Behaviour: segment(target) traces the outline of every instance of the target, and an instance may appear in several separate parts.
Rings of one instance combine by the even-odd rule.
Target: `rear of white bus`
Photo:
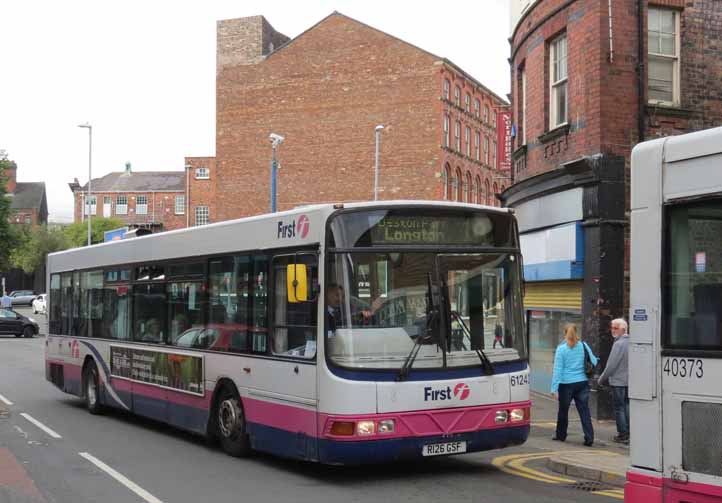
[[[321,462],[333,464],[375,463],[495,449],[523,443],[529,434],[530,416],[528,370],[521,290],[522,268],[514,215],[505,211],[458,205],[407,208],[395,207],[358,210],[348,207],[330,217],[325,248],[324,287],[325,296],[322,361],[319,365],[318,454]]]
[[[650,503],[713,502],[722,501],[722,331],[722,128],[644,143],[635,148],[632,157],[631,293],[630,395],[631,403],[631,464],[625,488],[625,501]]]

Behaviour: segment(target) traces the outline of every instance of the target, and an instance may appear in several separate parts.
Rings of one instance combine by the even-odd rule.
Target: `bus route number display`
[[[668,358],[664,360],[663,373],[669,376],[693,379],[694,378],[700,379],[704,376],[703,360],[694,358]]]

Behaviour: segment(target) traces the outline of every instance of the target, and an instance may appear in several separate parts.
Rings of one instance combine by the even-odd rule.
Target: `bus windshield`
[[[356,225],[351,230],[364,245],[349,251],[329,246],[326,288],[326,351],[331,362],[344,367],[400,369],[419,337],[428,335],[435,342],[421,347],[413,365],[414,369],[425,368],[480,366],[480,349],[494,362],[525,359],[526,353],[521,304],[519,254],[508,249],[493,251],[495,238],[502,237],[502,248],[513,248],[515,242],[510,216],[496,213],[497,220],[484,219],[487,214],[453,216],[445,215],[435,223],[433,217],[425,215],[415,223],[414,216],[391,214],[392,223],[376,215],[369,221],[381,224],[382,230],[359,228],[359,217],[369,223],[368,213],[332,225],[332,230],[341,230],[341,237],[349,237],[348,228],[343,228],[342,223]],[[389,251],[385,241],[378,242],[392,228],[403,229],[411,243],[396,243],[396,251]],[[439,306],[432,305],[431,288],[439,292],[444,324],[432,323],[432,314]],[[422,248],[417,240],[439,239],[438,232],[445,232],[451,246],[439,241],[430,252],[428,240]],[[480,251],[465,249],[475,245]],[[464,250],[457,251],[452,248],[461,246]],[[392,239],[403,239],[398,235]]]

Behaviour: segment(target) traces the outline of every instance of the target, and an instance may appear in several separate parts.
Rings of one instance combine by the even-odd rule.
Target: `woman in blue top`
[[[597,365],[597,358],[586,343],[580,341],[575,324],[567,324],[565,328],[565,342],[559,345],[555,354],[551,392],[558,397],[559,404],[556,431],[553,440],[566,441],[568,422],[568,410],[573,398],[582,423],[584,434],[584,445],[591,446],[595,440],[588,401],[590,392],[588,378],[585,373],[585,351],[587,351],[593,365]]]

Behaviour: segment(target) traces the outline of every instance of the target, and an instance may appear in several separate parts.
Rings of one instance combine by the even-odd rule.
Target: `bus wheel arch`
[[[251,450],[250,443],[246,429],[245,413],[240,395],[234,383],[229,379],[220,379],[214,392],[209,423],[209,435],[218,439],[223,449],[227,454],[237,457],[243,457],[249,455]]]
[[[102,411],[102,406],[100,402],[100,379],[96,364],[92,356],[88,355],[84,360],[81,377],[82,391],[82,395],[85,400],[87,410],[92,414],[100,414]]]

